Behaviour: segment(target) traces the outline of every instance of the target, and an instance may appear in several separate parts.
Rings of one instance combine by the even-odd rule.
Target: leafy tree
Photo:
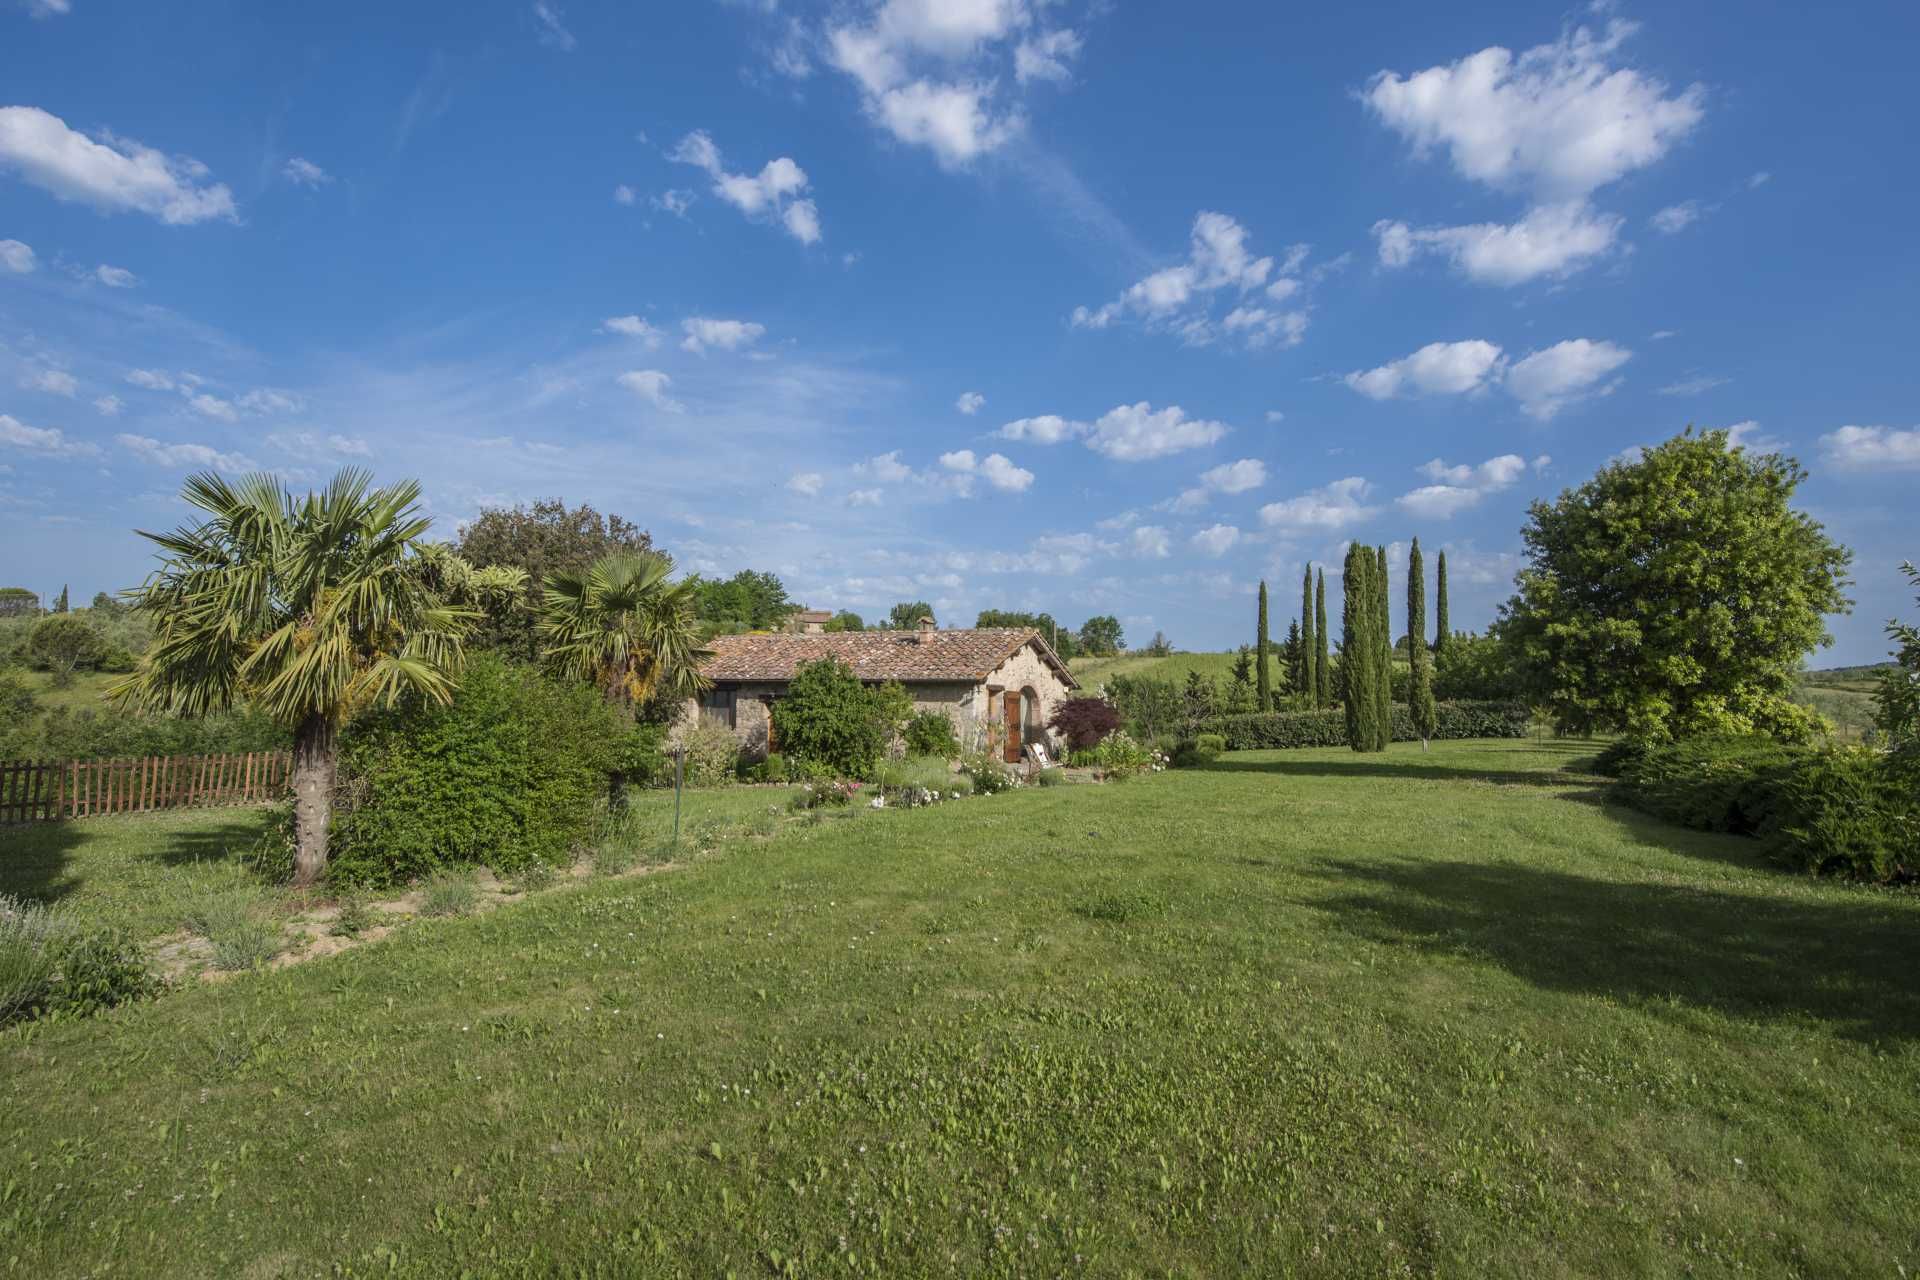
[[[1077,638],[1073,630],[1060,628],[1051,614],[989,609],[979,612],[974,625],[978,628],[1032,628],[1040,634],[1063,660],[1076,656],[1078,651]]]
[[[884,629],[897,630],[913,630],[917,628],[919,619],[923,617],[932,618],[936,616],[931,605],[923,601],[897,602],[890,611]]]
[[[1312,696],[1314,685],[1313,671],[1314,631],[1313,600],[1313,572],[1310,562],[1303,567],[1301,606],[1298,626],[1299,649],[1293,664],[1292,676],[1294,688]]]
[[[1434,695],[1438,701],[1516,701],[1525,698],[1526,688],[1510,662],[1508,652],[1495,637],[1466,632],[1456,634],[1434,655],[1433,672]]]
[[[1123,631],[1117,618],[1111,615],[1097,615],[1086,620],[1078,632],[1078,649],[1083,654],[1093,656],[1111,656],[1120,652],[1124,647]]]
[[[1882,673],[1875,724],[1886,734],[1889,745],[1906,756],[1920,755],[1920,626],[1905,624],[1894,618],[1887,623],[1887,633],[1897,646],[1893,654],[1895,665]],[[1902,564],[1902,570],[1915,588],[1920,600],[1920,569],[1910,562]]]
[[[51,672],[54,686],[64,688],[72,684],[76,669],[97,667],[107,658],[108,646],[98,632],[84,620],[71,613],[53,612],[37,621],[28,634],[27,647],[28,660],[35,668]]]
[[[1256,640],[1256,682],[1258,709],[1262,712],[1270,711],[1274,708],[1269,666],[1270,647],[1269,636],[1269,602],[1267,584],[1262,580],[1259,585],[1258,594]]]
[[[65,614],[70,611],[69,602],[69,594],[67,586],[64,585],[51,610],[52,614]]]
[[[1407,583],[1407,629],[1410,666],[1409,711],[1415,733],[1420,737],[1424,751],[1437,730],[1437,718],[1432,679],[1433,660],[1425,641],[1424,565],[1417,536],[1413,540],[1409,556]]]
[[[1654,739],[1711,732],[1760,732],[1800,740],[1816,731],[1818,718],[1791,700],[1802,655],[1831,641],[1822,616],[1851,606],[1842,592],[1852,553],[1829,538],[1819,523],[1792,508],[1790,499],[1807,474],[1793,458],[1728,449],[1728,432],[1689,429],[1632,462],[1615,462],[1553,503],[1535,502],[1523,536],[1527,559],[1498,626],[1517,666],[1565,729],[1619,730]]]
[[[156,711],[197,717],[247,700],[294,734],[295,883],[312,885],[325,871],[339,728],[360,710],[410,694],[449,703],[462,662],[462,643],[476,614],[444,603],[421,579],[414,550],[431,523],[418,509],[419,487],[414,481],[372,490],[370,473],[349,468],[338,473],[326,489],[297,500],[270,475],[248,475],[235,486],[210,471],[188,478],[182,497],[209,518],[166,534],[141,533],[161,548],[162,565],[135,594],[135,606],[153,621],[155,638],[136,671],[110,691],[116,699]]]
[[[1121,727],[1123,722],[1122,712],[1110,701],[1097,697],[1072,697],[1058,705],[1047,726],[1063,736],[1074,750],[1087,750]]]
[[[1307,659],[1307,648],[1297,619],[1289,622],[1287,637],[1279,644],[1279,661],[1280,671],[1290,689],[1297,691],[1306,687],[1304,677]]]
[[[930,709],[912,715],[907,721],[902,734],[907,754],[915,756],[931,756],[947,760],[956,759],[961,753],[961,745],[958,740],[951,717],[941,711]]]
[[[507,566],[521,569],[526,575],[522,607],[482,621],[475,630],[472,642],[479,647],[500,648],[528,662],[539,658],[538,621],[545,602],[545,582],[554,572],[582,572],[596,560],[618,551],[643,552],[653,548],[649,533],[617,514],[603,515],[587,504],[570,509],[563,500],[556,498],[510,508],[483,508],[475,520],[461,528],[453,550],[473,567]]]
[[[784,585],[776,574],[743,569],[728,579],[710,579],[691,574],[686,581],[693,596],[695,612],[709,634],[778,630],[799,606],[788,598]]]
[[[22,587],[0,587],[0,618],[27,617],[36,616],[41,612],[37,593]]]
[[[827,633],[858,632],[865,630],[864,622],[860,615],[843,609],[824,624],[822,630]]]
[[[1316,707],[1331,706],[1333,698],[1333,678],[1327,618],[1324,573],[1323,569],[1316,573],[1315,603],[1314,608],[1315,623],[1314,630],[1316,650],[1314,664],[1313,700]]]
[[[1238,648],[1232,668],[1226,698],[1226,709],[1229,714],[1245,714],[1257,711],[1257,696],[1253,673],[1253,654],[1250,646],[1243,644]]]
[[[1376,614],[1374,631],[1376,671],[1373,687],[1376,703],[1377,749],[1384,750],[1390,742],[1392,719],[1392,679],[1394,650],[1390,617],[1390,593],[1387,548],[1382,544],[1376,550],[1375,574],[1372,581]]]
[[[1437,575],[1435,605],[1436,621],[1433,649],[1437,659],[1451,643],[1452,635],[1450,628],[1448,584],[1446,554],[1443,548],[1437,556]]]
[[[105,617],[115,617],[127,611],[127,607],[114,595],[106,591],[96,592],[88,607],[92,613]]]
[[[1197,731],[1198,726],[1218,714],[1218,693],[1213,682],[1197,671],[1190,671],[1187,675],[1183,691],[1183,706],[1189,732]]]
[[[806,761],[847,777],[870,780],[891,739],[911,712],[911,702],[899,684],[868,687],[858,679],[851,667],[831,657],[799,665],[787,693],[775,706],[776,734],[784,756]]]
[[[1163,631],[1156,631],[1152,640],[1147,647],[1146,652],[1149,656],[1158,657],[1169,657],[1173,651],[1170,640],[1166,637]]]

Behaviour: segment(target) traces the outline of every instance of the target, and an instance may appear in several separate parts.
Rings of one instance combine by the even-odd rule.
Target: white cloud
[[[71,398],[76,395],[78,388],[77,380],[70,373],[52,368],[38,368],[24,373],[20,382],[22,388]]]
[[[30,16],[36,19],[44,19],[67,14],[71,11],[71,0],[26,0],[26,7]]]
[[[601,326],[603,331],[636,339],[649,349],[658,349],[665,335],[662,330],[652,325],[640,316],[631,314],[623,316],[609,317]]]
[[[531,6],[538,28],[538,39],[541,44],[565,52],[571,52],[576,48],[577,40],[564,24],[564,15],[558,6],[547,0],[538,0]]]
[[[1700,200],[1689,200],[1658,210],[1649,220],[1650,224],[1661,233],[1670,235],[1680,232],[1700,219],[1706,211]]]
[[[1697,395],[1729,383],[1732,379],[1722,376],[1697,373],[1657,389],[1657,394],[1668,396],[1686,396]]]
[[[1486,494],[1512,487],[1526,472],[1529,464],[1519,455],[1505,454],[1476,465],[1450,465],[1436,457],[1417,469],[1435,483],[1414,489],[1396,499],[1396,505],[1421,518],[1444,519],[1474,505]],[[1544,466],[1549,459],[1536,459],[1536,468]]]
[[[992,85],[938,82],[919,80],[883,92],[869,104],[870,113],[900,140],[929,147],[944,166],[959,167],[1005,144],[1020,127],[1019,117],[996,118],[986,103]]]
[[[1050,445],[1085,435],[1091,429],[1088,424],[1049,414],[1014,420],[1003,425],[996,434],[1001,438],[1043,445]]]
[[[189,394],[187,401],[190,408],[205,417],[226,422],[234,422],[238,420],[239,414],[235,406],[230,402],[207,393]]]
[[[964,449],[942,454],[939,459],[941,465],[952,471],[971,472],[976,466],[976,456],[972,451]]]
[[[816,496],[821,492],[825,479],[822,474],[815,472],[793,474],[785,486],[790,490],[805,496]]]
[[[1207,488],[1224,494],[1238,494],[1260,486],[1266,482],[1267,477],[1266,466],[1262,460],[1249,458],[1239,460],[1212,468],[1201,475],[1201,482]]]
[[[132,288],[139,283],[137,276],[130,270],[101,263],[92,274],[95,280],[112,288]]]
[[[1020,41],[1015,51],[1015,76],[1023,84],[1033,81],[1065,82],[1071,79],[1070,63],[1082,50],[1082,39],[1074,30],[1064,28],[1042,33]]]
[[[304,431],[272,433],[267,438],[268,443],[284,452],[310,460],[330,460],[346,457],[370,458],[372,449],[364,440],[335,433],[325,435]]]
[[[881,490],[876,488],[854,489],[848,493],[848,502],[850,506],[857,507],[878,506],[882,504],[883,495]]]
[[[765,332],[765,327],[759,323],[736,320],[701,317],[690,317],[681,322],[685,336],[681,344],[683,350],[702,355],[708,348],[731,351],[754,344]]]
[[[705,131],[697,130],[685,136],[667,158],[699,168],[713,179],[713,193],[752,219],[776,218],[794,238],[807,245],[820,241],[821,230],[817,208],[812,200],[799,198],[809,185],[808,176],[793,159],[782,156],[767,162],[756,176],[726,171],[719,148]]]
[[[1612,343],[1581,338],[1564,341],[1520,359],[1508,368],[1505,380],[1506,390],[1520,402],[1523,411],[1540,420],[1548,420],[1569,404],[1590,395],[1610,393],[1613,384],[1602,387],[1600,382],[1631,359],[1631,352]]]
[[[258,388],[241,395],[236,402],[238,408],[252,414],[263,415],[298,412],[305,407],[300,398],[290,393],[272,388]]]
[[[1381,264],[1388,267],[1405,266],[1421,253],[1432,253],[1447,258],[1458,272],[1478,283],[1507,287],[1542,278],[1559,279],[1574,273],[1613,249],[1622,220],[1614,215],[1598,214],[1581,200],[1533,207],[1520,222],[1509,225],[1491,223],[1415,229],[1403,222],[1383,220],[1373,225]]]
[[[977,475],[984,479],[995,489],[1007,492],[1023,492],[1031,486],[1035,478],[1034,473],[1017,466],[1003,455],[995,452],[979,460],[971,450],[963,449],[942,454],[939,459],[941,466],[949,471],[963,475]]]
[[[1771,181],[1773,175],[1767,171],[1756,171],[1749,179],[1747,184],[1749,189],[1756,189]]]
[[[1361,523],[1377,514],[1378,508],[1365,505],[1364,500],[1371,494],[1372,486],[1360,476],[1344,478],[1296,497],[1262,506],[1259,513],[1261,521],[1266,527],[1305,530],[1335,530]]]
[[[1241,535],[1240,530],[1232,526],[1221,524],[1217,524],[1193,534],[1189,542],[1198,550],[1215,557],[1221,556],[1239,542]]]
[[[1636,27],[1613,19],[1599,36],[1584,26],[1518,55],[1495,45],[1445,66],[1435,66],[1405,77],[1383,70],[1371,78],[1362,99],[1383,123],[1406,139],[1419,155],[1443,147],[1460,176],[1502,188],[1530,188],[1546,201],[1574,200],[1660,159],[1699,124],[1704,115],[1705,89],[1697,84],[1672,95],[1663,81],[1630,68],[1609,65],[1613,55]]]
[[[1820,438],[1827,461],[1841,468],[1895,470],[1920,469],[1920,428],[1900,430],[1882,426],[1846,425]]]
[[[1265,414],[1265,419],[1268,424],[1279,424],[1285,420],[1286,415],[1283,411],[1275,410],[1268,410]]]
[[[1407,356],[1377,368],[1345,374],[1344,382],[1355,391],[1379,401],[1403,394],[1457,394],[1475,391],[1499,379],[1503,365],[1502,348],[1484,340],[1432,343]]]
[[[103,415],[110,417],[118,416],[124,407],[124,403],[115,395],[109,394],[96,398],[93,402],[94,408]]]
[[[1728,437],[1727,445],[1729,449],[1739,448],[1756,453],[1768,453],[1780,451],[1788,447],[1788,442],[1765,434],[1760,423],[1754,420],[1746,420],[1727,427]]]
[[[1117,406],[1097,420],[1086,437],[1088,447],[1114,460],[1126,462],[1145,461],[1214,443],[1226,435],[1229,429],[1221,422],[1189,418],[1180,406],[1174,405],[1155,411],[1149,402],[1142,401],[1131,405]]]
[[[854,465],[853,471],[858,475],[868,476],[888,484],[904,481],[912,475],[912,469],[900,461],[900,450],[893,450]]]
[[[983,394],[973,391],[962,392],[955,402],[955,407],[961,414],[971,416],[977,413],[986,403],[986,398]]]
[[[1662,329],[1652,332],[1649,336],[1649,341],[1664,341],[1672,338],[1678,336],[1678,331],[1667,329]]]
[[[164,371],[143,369],[130,369],[125,376],[126,381],[133,385],[153,390],[173,390],[177,385],[174,379]]]
[[[142,460],[157,465],[173,467],[210,467],[224,471],[242,471],[251,469],[256,465],[243,455],[221,451],[207,445],[194,443],[165,444],[153,438],[123,433],[115,437],[116,442],[126,450]]]
[[[689,189],[670,189],[658,195],[650,197],[649,202],[651,207],[677,217],[684,218],[697,196]]]
[[[666,394],[672,379],[667,373],[657,370],[635,370],[621,374],[614,380],[621,386],[665,412],[680,413],[684,407]]]
[[[0,170],[14,170],[25,180],[64,201],[87,204],[105,212],[132,211],[145,212],[169,224],[187,224],[213,219],[238,220],[230,190],[223,184],[207,183],[208,169],[191,158],[167,155],[134,141],[102,133],[98,142],[69,128],[61,119],[32,106],[0,107]]]
[[[335,179],[320,166],[303,157],[290,157],[283,166],[281,172],[284,178],[292,183],[314,189],[329,184]]]
[[[635,204],[637,199],[637,194],[631,186],[624,184],[617,184],[613,191],[613,198],[616,203],[623,206],[631,206]]]
[[[0,241],[0,270],[18,274],[32,273],[37,267],[36,255],[30,246],[18,240],[6,239]]]
[[[29,426],[6,414],[0,412],[0,444],[27,452],[49,457],[92,457],[100,455],[98,447],[89,442],[69,439],[59,428],[37,428]]]
[[[1152,330],[1174,332],[1190,345],[1205,345],[1222,334],[1241,340],[1247,347],[1292,346],[1301,341],[1309,321],[1305,309],[1276,310],[1247,299],[1258,290],[1268,301],[1284,302],[1304,287],[1296,274],[1305,263],[1306,246],[1295,246],[1279,266],[1271,256],[1255,257],[1248,247],[1248,232],[1234,217],[1206,210],[1196,216],[1190,235],[1189,256],[1184,263],[1154,271],[1099,308],[1076,307],[1069,317],[1074,328],[1106,329],[1122,318],[1136,317]],[[1213,320],[1212,307],[1223,292],[1230,300],[1230,308],[1220,321]]]
[[[1134,528],[1131,532],[1129,541],[1135,555],[1152,558],[1165,558],[1170,555],[1170,539],[1167,531],[1160,526],[1142,525]]]

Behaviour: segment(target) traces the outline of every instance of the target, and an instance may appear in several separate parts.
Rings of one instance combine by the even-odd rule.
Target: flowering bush
[[[854,801],[862,787],[860,782],[847,780],[807,783],[789,804],[796,811],[846,807]]]
[[[1018,776],[1009,772],[1001,763],[987,753],[976,753],[963,758],[959,767],[959,772],[969,780],[976,795],[990,795],[1009,790],[1021,783]]]
[[[1142,772],[1163,770],[1170,762],[1167,756],[1140,743],[1129,734],[1123,731],[1111,735],[1099,743],[1090,753],[1093,765],[1109,779],[1120,779]]]

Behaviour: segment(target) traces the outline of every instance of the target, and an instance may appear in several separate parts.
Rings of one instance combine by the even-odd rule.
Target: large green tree
[[[846,610],[841,610],[824,624],[822,630],[827,633],[858,632],[865,630],[864,621],[859,614]]]
[[[482,508],[478,517],[461,528],[453,550],[476,568],[495,566],[517,568],[526,575],[522,607],[491,615],[476,627],[473,644],[501,649],[520,659],[531,662],[539,657],[538,619],[544,606],[547,579],[556,572],[581,572],[600,557],[619,551],[640,552],[652,549],[650,534],[616,513],[603,515],[587,504],[571,508],[556,497],[520,506]]]
[[[1375,671],[1373,685],[1375,704],[1374,726],[1376,750],[1385,750],[1391,741],[1392,711],[1392,680],[1394,645],[1390,615],[1390,584],[1387,546],[1383,545],[1376,548],[1373,580],[1375,617],[1374,626],[1374,655]]]
[[[583,571],[562,571],[549,576],[539,630],[546,658],[565,676],[593,683],[610,700],[637,706],[657,696],[678,699],[694,696],[707,684],[698,669],[709,653],[702,648],[694,582],[672,580],[673,560],[663,552],[617,552],[596,560]]]
[[[1437,730],[1437,712],[1433,690],[1433,660],[1425,640],[1425,595],[1423,558],[1417,536],[1412,542],[1408,565],[1407,594],[1407,629],[1410,664],[1409,709],[1414,731],[1421,738],[1423,751]]]
[[[1303,568],[1300,620],[1300,653],[1299,670],[1294,681],[1296,690],[1306,694],[1310,702],[1314,699],[1315,691],[1314,665],[1315,659],[1315,633],[1312,565],[1308,563]]]
[[[1617,730],[1655,738],[1715,731],[1760,731],[1798,740],[1817,730],[1817,718],[1791,700],[1802,656],[1831,642],[1823,615],[1849,609],[1843,590],[1852,555],[1791,501],[1806,472],[1791,458],[1730,448],[1727,431],[1690,429],[1630,461],[1616,461],[1554,502],[1534,502],[1523,537],[1527,562],[1498,626],[1515,662],[1564,729]]]
[[[1050,613],[990,609],[979,611],[975,623],[976,628],[1030,628],[1036,630],[1063,660],[1069,660],[1079,654],[1077,636],[1073,630],[1060,627]]]
[[[1376,751],[1378,704],[1375,687],[1379,643],[1377,635],[1377,593],[1374,584],[1377,561],[1372,549],[1355,542],[1348,547],[1343,574],[1343,625],[1341,670],[1346,688],[1344,708],[1349,746],[1356,752]]]
[[[1446,553],[1444,549],[1438,553],[1436,571],[1435,618],[1435,635],[1432,647],[1436,657],[1441,656],[1452,641],[1452,633],[1450,627],[1449,596]]]
[[[1886,631],[1897,647],[1893,653],[1894,665],[1882,673],[1875,724],[1886,734],[1889,745],[1910,758],[1920,756],[1920,625],[1905,624],[1895,619],[1888,622]],[[1909,562],[1901,566],[1920,599],[1920,568]]]
[[[691,574],[686,580],[697,616],[709,634],[735,633],[778,630],[798,607],[788,596],[782,580],[770,571],[741,570],[728,579],[706,578]]]
[[[899,630],[914,630],[922,617],[932,618],[936,617],[932,605],[924,601],[903,601],[893,605],[884,624],[884,629]]]
[[[1118,653],[1124,648],[1124,635],[1117,617],[1110,615],[1097,615],[1086,620],[1078,632],[1078,646],[1081,653],[1091,656],[1110,656]]]
[[[1315,706],[1323,708],[1331,705],[1333,676],[1326,604],[1324,568],[1316,572],[1314,615],[1315,645],[1313,695]]]
[[[1259,584],[1258,593],[1256,636],[1256,685],[1258,709],[1263,713],[1273,710],[1273,698],[1269,665],[1270,647],[1269,618],[1269,601],[1267,585],[1263,579]]]
[[[136,609],[152,620],[155,638],[133,674],[110,690],[115,699],[160,712],[197,716],[247,701],[293,731],[297,884],[312,884],[324,873],[339,727],[359,710],[413,693],[444,704],[451,699],[461,662],[463,640],[479,613],[447,603],[432,589],[416,550],[431,521],[419,511],[417,482],[372,489],[368,472],[340,471],[326,489],[297,500],[269,475],[249,475],[233,485],[211,472],[190,477],[181,496],[207,518],[165,534],[141,533],[160,548],[162,565],[133,595]]]
[[[108,656],[108,646],[97,630],[86,621],[69,612],[53,612],[35,622],[27,636],[26,653],[33,666],[51,673],[54,687],[65,688],[72,684],[76,669],[96,667]]]

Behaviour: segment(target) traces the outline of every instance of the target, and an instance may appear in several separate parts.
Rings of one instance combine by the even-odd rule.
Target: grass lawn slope
[[[563,888],[477,918],[423,923],[334,959],[202,986],[92,1022],[28,1026],[0,1036],[0,1259],[17,1275],[1475,1275],[1895,1276],[1920,1272],[1919,897],[1810,881],[1756,865],[1749,841],[1684,832],[1600,803],[1603,783],[1564,770],[1588,746],[1500,742],[1398,746],[1381,757],[1326,751],[1227,755],[1209,769],[854,816],[733,842],[671,874]]]

